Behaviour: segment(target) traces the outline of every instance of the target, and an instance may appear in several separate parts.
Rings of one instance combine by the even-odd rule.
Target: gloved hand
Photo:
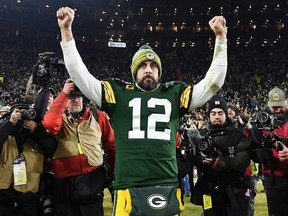
[[[212,168],[217,171],[221,171],[219,172],[226,170],[228,165],[227,163],[229,162],[221,155],[220,155],[216,158],[215,158],[214,162],[213,160]]]
[[[257,163],[263,163],[271,160],[273,156],[272,150],[270,148],[264,147],[260,147],[262,148],[257,148],[252,151],[252,160]]]

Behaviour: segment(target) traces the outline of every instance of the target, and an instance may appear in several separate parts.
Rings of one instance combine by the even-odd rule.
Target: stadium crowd
[[[230,45],[228,59],[229,64],[224,86],[220,90],[218,94],[222,96],[226,101],[236,105],[240,111],[247,117],[251,117],[256,108],[264,109],[267,104],[269,91],[276,86],[284,90],[286,94],[288,93],[287,70],[287,47],[278,45],[272,46],[259,46],[239,47]],[[35,94],[40,90],[41,86],[36,86],[32,92],[27,92],[27,83],[32,73],[33,67],[37,61],[39,52],[52,51],[56,53],[59,58],[62,58],[57,42],[53,47],[48,41],[42,40],[34,44],[23,38],[10,36],[2,38],[4,42],[0,46],[0,75],[1,79],[0,86],[1,103],[0,105],[4,112],[8,112],[7,108],[16,102],[24,99],[26,94]],[[162,78],[163,82],[174,80],[182,81],[194,85],[202,79],[207,69],[206,66],[212,61],[207,53],[211,53],[211,46],[198,48],[155,48],[161,59],[165,76]],[[103,48],[94,50],[78,42],[79,46],[78,49],[82,51],[82,57],[92,75],[102,80],[114,77],[124,80],[132,81],[131,73],[126,70],[130,67],[130,61],[135,50],[129,49]],[[67,74],[51,77],[47,85],[55,90],[54,98],[61,93],[63,86],[63,82],[70,76]],[[197,113],[200,120],[206,120],[209,113],[206,106],[197,109]]]
[[[219,93],[225,98],[227,102],[232,102],[238,106],[242,111],[249,115],[255,106],[265,107],[267,102],[265,96],[274,86],[278,86],[287,92],[288,88],[287,77],[287,47],[275,44],[275,46],[258,46],[238,47],[234,45],[229,46],[228,65],[228,71],[224,86]],[[2,107],[6,103],[10,105],[25,95],[27,81],[31,75],[33,66],[36,62],[39,53],[47,51],[52,51],[62,58],[56,41],[53,48],[48,42],[43,40],[31,45],[30,41],[17,37],[11,36],[1,38],[5,42],[0,45],[0,76],[4,78],[0,85],[0,93],[2,101]],[[164,82],[168,80],[175,80],[184,81],[192,85],[200,80],[204,76],[206,68],[205,67],[211,59],[207,55],[210,49],[208,46],[199,48],[176,48],[156,49],[163,62],[163,71],[165,71],[166,76],[162,78]],[[81,47],[81,43],[78,44],[79,48],[82,52],[83,59],[91,73],[99,79],[106,79],[110,77],[116,77],[122,80],[132,81],[131,74],[127,72],[134,49],[103,48],[100,50],[91,50],[94,48]],[[64,77],[52,77],[50,85],[59,93],[62,87],[62,82],[69,76],[66,73]],[[98,55],[99,51],[103,55]]]

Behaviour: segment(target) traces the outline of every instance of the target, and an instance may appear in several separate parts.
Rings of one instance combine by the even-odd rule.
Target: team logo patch
[[[280,99],[280,98],[279,94],[275,93],[273,94],[273,98],[275,101],[279,101]]]
[[[150,195],[147,199],[147,202],[149,206],[153,209],[162,209],[166,207],[168,202],[167,203],[167,199],[164,195],[160,194],[154,194]]]
[[[149,52],[147,52],[146,55],[145,55],[147,59],[151,60],[155,58],[155,55],[153,53]]]
[[[135,88],[135,86],[133,85],[126,85],[125,89],[126,87],[126,90],[134,90]]]
[[[215,101],[215,105],[220,105],[220,101]]]

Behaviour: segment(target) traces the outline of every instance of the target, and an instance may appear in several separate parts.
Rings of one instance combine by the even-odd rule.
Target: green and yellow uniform
[[[102,108],[106,110],[110,117],[115,131],[116,149],[115,184],[114,185],[115,189],[124,189],[132,187],[167,185],[171,185],[178,186],[177,173],[177,168],[175,148],[176,142],[176,133],[179,126],[179,117],[188,111],[188,104],[190,104],[191,94],[191,87],[181,82],[171,82],[163,84],[159,84],[158,88],[151,92],[145,92],[132,83],[127,83],[115,79],[103,82],[103,94]]]

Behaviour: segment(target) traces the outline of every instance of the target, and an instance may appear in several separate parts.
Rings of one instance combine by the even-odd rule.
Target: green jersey
[[[115,189],[125,189],[131,187],[166,185],[178,185],[177,175],[176,146],[176,133],[179,127],[179,119],[183,114],[188,112],[188,108],[192,95],[192,88],[181,82],[172,82],[161,84],[153,91],[146,92],[140,89],[133,83],[128,83],[115,79],[102,82],[103,88],[102,108],[109,114],[115,132],[116,148],[115,179],[114,185]]]

